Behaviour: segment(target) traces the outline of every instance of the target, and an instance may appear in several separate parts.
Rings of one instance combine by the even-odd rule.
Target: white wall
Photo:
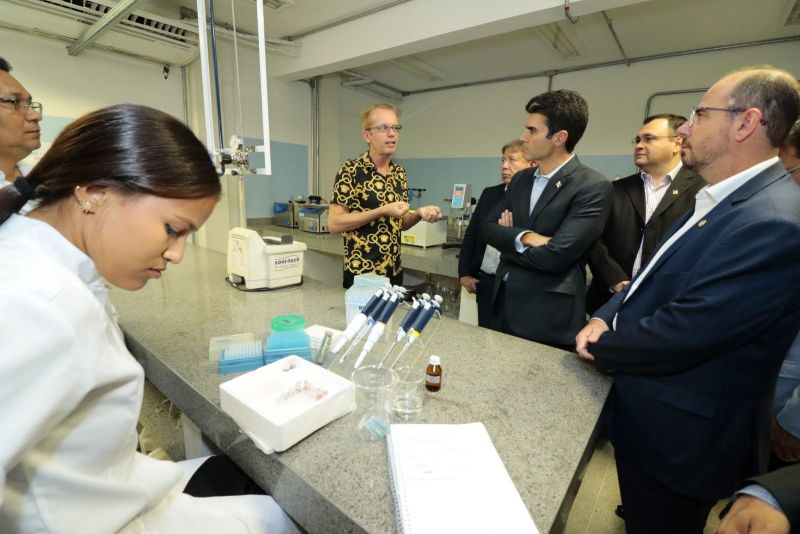
[[[578,154],[593,155],[630,154],[630,141],[642,122],[647,97],[656,92],[708,86],[732,69],[753,64],[770,63],[800,76],[800,48],[797,43],[785,43],[694,55],[591,70],[555,76],[553,89],[566,88],[577,90],[589,101],[590,117],[589,126],[578,147]],[[495,157],[500,145],[506,140],[520,135],[525,119],[524,105],[529,98],[547,89],[547,78],[523,80],[407,96],[402,105],[404,130],[398,153],[404,158],[423,158]],[[701,94],[655,99],[652,112],[674,111],[686,115],[692,105],[700,100]]]
[[[160,65],[108,53],[88,50],[76,57],[67,56],[66,43],[15,31],[0,29],[0,55],[10,62],[13,68],[12,73],[32,95],[35,100],[43,102],[46,122],[48,116],[75,118],[93,110],[110,105],[128,102],[147,105],[162,110],[179,118],[184,119],[181,72],[173,72],[166,81],[162,74]]]
[[[218,68],[221,82],[223,129],[223,138],[227,146],[229,137],[235,133],[254,138],[262,138],[258,58],[257,48],[248,45],[239,45],[238,50],[239,83],[236,82],[236,58],[232,41],[225,39],[217,39]],[[303,82],[285,82],[269,78],[268,83],[270,135],[273,141],[308,145],[310,141],[311,121],[310,86]],[[192,116],[190,123],[198,122],[197,131],[203,134],[202,114],[203,104],[202,100],[200,64],[199,58],[187,67],[187,89]],[[216,102],[214,98],[213,63],[209,62],[211,77],[214,124],[216,129]]]

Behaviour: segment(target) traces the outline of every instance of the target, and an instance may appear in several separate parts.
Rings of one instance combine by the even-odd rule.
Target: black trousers
[[[717,501],[703,501],[676,493],[615,454],[620,489],[624,511],[627,534],[702,534],[710,511]]]
[[[219,455],[208,458],[197,470],[190,479],[183,493],[196,497],[212,497],[246,495],[266,495],[265,491],[259,486],[227,456]]]
[[[492,316],[492,296],[495,279],[495,275],[489,274],[479,271],[476,295],[476,301],[478,309],[478,323],[480,327],[491,328]]]
[[[354,281],[355,274],[351,272],[347,271],[343,271],[343,287],[346,289],[350,288],[353,285]],[[395,285],[402,286],[403,278],[403,271],[401,270],[395,275],[390,276],[390,284]]]

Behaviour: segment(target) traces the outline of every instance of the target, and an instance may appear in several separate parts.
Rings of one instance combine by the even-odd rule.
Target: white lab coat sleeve
[[[54,304],[53,286],[32,291],[29,287],[9,288],[7,284],[0,288],[0,417],[3,437],[0,441],[0,489],[5,487],[6,475],[20,460],[24,453],[50,432],[73,411],[87,392],[87,363],[85,355],[79,355],[76,342],[80,333],[76,331],[76,317],[68,319],[60,307]],[[1,505],[4,491],[0,491]]]

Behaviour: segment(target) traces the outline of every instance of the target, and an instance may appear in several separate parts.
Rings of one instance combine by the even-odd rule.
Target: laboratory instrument
[[[386,325],[399,304],[403,299],[403,293],[395,289],[387,304],[384,305],[379,316],[377,316],[374,324],[371,328],[370,333],[365,342],[361,352],[354,365],[355,369],[359,367],[366,356],[371,350],[383,334]]]
[[[421,309],[423,300],[419,300],[413,297],[411,307],[410,307],[398,328],[395,339],[385,353],[377,367],[382,367],[389,355],[395,347],[405,336],[413,324],[414,320]],[[423,294],[423,299],[428,296],[427,300],[431,299],[427,294]]]
[[[304,231],[312,233],[328,233],[328,213],[329,205],[319,205],[309,205],[299,209],[299,228]]]
[[[447,245],[460,245],[463,241],[464,235],[474,208],[471,195],[471,184],[454,184],[453,188],[452,197],[449,199],[450,203],[447,221]]]
[[[418,246],[424,248],[440,245],[445,243],[447,235],[447,223],[444,219],[439,221],[430,223],[422,221],[419,222],[407,230],[402,231],[401,236],[401,243],[407,245]]]
[[[442,299],[438,294],[430,301],[426,301],[422,308],[418,313],[406,337],[406,340],[404,345],[390,367],[392,369],[405,354],[420,335],[422,331],[433,316],[440,311]]]
[[[383,291],[382,295],[376,306],[364,314],[366,319],[353,337],[348,347],[337,362],[341,365],[346,358],[353,350],[374,324],[377,318],[380,314],[384,306],[386,306],[388,302],[394,293],[389,287]]]
[[[386,290],[383,288],[379,288],[368,301],[359,313],[348,323],[347,327],[333,346],[331,352],[335,354],[344,347],[347,342],[351,340],[367,321],[367,317],[372,313],[380,302]]]
[[[291,240],[291,236],[284,236],[287,240],[275,238],[263,238],[254,230],[243,228],[234,228],[229,231],[228,238],[227,269],[229,283],[237,287],[244,284],[245,290],[273,289],[302,283],[303,253],[307,248],[305,243]]]

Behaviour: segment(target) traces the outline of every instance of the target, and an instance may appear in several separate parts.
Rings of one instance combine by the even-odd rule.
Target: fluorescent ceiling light
[[[578,48],[558,23],[550,23],[535,28],[536,31],[548,45],[564,59],[579,57],[580,55]]]
[[[263,0],[263,5],[273,10],[278,11],[290,6],[294,6],[295,0]]]
[[[413,55],[388,60],[389,63],[421,78],[430,81],[435,81],[444,80],[445,76],[443,72],[428,64]]]
[[[787,17],[784,24],[786,27],[800,24],[800,0],[797,0],[791,8]]]

